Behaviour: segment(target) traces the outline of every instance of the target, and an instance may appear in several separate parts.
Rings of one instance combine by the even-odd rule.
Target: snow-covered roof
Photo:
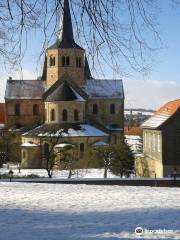
[[[124,93],[122,80],[113,80],[95,79],[88,79],[83,87],[84,91],[89,95],[89,98],[94,99],[108,98],[109,99],[124,99]]]
[[[140,126],[143,128],[150,128],[155,129],[159,127],[164,123],[177,112],[180,107],[180,99],[173,101],[167,103],[162,107],[151,117]]]
[[[105,142],[103,141],[99,141],[93,144],[93,146],[97,147],[101,146],[105,146],[109,145]]]
[[[70,147],[74,147],[74,145],[72,144],[66,143],[63,143],[55,145],[55,148],[61,148]]]
[[[38,147],[38,145],[33,143],[28,142],[26,143],[21,144],[21,147]]]
[[[54,124],[54,126],[53,126],[49,124],[46,124],[39,126],[23,134],[23,136],[29,136],[48,137],[106,137],[110,135],[98,129],[93,126],[86,124],[68,124],[64,125]]]
[[[5,98],[6,99],[42,99],[42,95],[44,91],[44,82],[40,80],[8,80],[6,85]]]

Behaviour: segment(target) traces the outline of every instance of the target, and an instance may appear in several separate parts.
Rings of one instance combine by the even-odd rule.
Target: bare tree
[[[77,170],[78,166],[79,157],[78,150],[76,147],[70,144],[66,144],[68,145],[62,148],[57,152],[59,161],[58,162],[60,163],[61,169],[69,171],[68,178],[71,178],[73,174],[75,174]]]
[[[124,66],[128,63],[132,69],[142,72],[148,71],[151,68],[152,52],[157,49],[161,41],[158,33],[156,19],[157,8],[160,2],[159,0],[69,0],[71,8],[72,16],[77,40],[86,48],[93,68],[100,58],[102,63],[105,63],[115,70],[124,70]],[[10,62],[14,64],[21,61],[29,39],[27,34],[33,31],[39,32],[44,37],[40,56],[58,33],[59,23],[59,15],[63,10],[63,0],[56,0],[52,1],[44,0],[0,0],[0,51],[2,60]],[[156,41],[156,45],[152,45],[152,39]]]
[[[58,160],[57,155],[56,146],[59,142],[62,137],[63,137],[63,133],[67,133],[67,130],[65,129],[60,130],[54,129],[53,128],[47,132],[43,133],[45,134],[42,133],[41,140],[41,146],[43,150],[43,165],[45,168],[48,174],[49,178],[52,178],[54,169],[60,167],[60,163]]]
[[[91,159],[89,160],[92,161],[92,165],[97,166],[104,169],[104,178],[107,178],[107,174],[109,169],[110,169],[111,163],[114,157],[114,152],[112,146],[106,145],[108,146],[101,146],[93,148],[90,149],[87,157]]]

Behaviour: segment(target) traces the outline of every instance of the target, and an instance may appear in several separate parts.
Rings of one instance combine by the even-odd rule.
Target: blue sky
[[[130,77],[123,77],[126,100],[125,105],[127,107],[140,107],[151,108],[156,109],[166,102],[180,97],[180,30],[179,26],[180,20],[180,5],[178,8],[174,8],[168,4],[167,5],[168,0],[164,0],[166,1],[161,1],[160,11],[157,17],[157,22],[159,23],[159,27],[158,27],[163,43],[162,49],[155,52],[153,56],[155,60],[153,64],[152,70],[150,75],[146,76],[133,72]],[[28,35],[30,40],[28,44],[25,56],[22,63],[23,71],[23,79],[31,79],[36,78],[37,74],[36,70],[37,62],[37,56],[38,56],[40,47],[43,41],[42,36],[33,32]],[[10,74],[15,79],[20,78],[19,73],[9,73],[2,69],[1,79],[0,98],[2,100],[4,96],[4,92],[6,80]],[[120,78],[123,76],[119,76],[110,71],[105,74],[107,78],[111,77]]]

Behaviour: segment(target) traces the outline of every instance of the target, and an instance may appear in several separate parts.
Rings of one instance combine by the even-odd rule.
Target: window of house
[[[15,104],[15,114],[16,116],[20,116],[20,104]]]
[[[26,152],[24,150],[22,153],[22,156],[25,160],[26,156]]]
[[[143,142],[144,140],[144,148],[146,148],[147,150],[148,146],[148,135],[146,131],[144,134]]]
[[[153,133],[152,137],[152,141],[153,145],[152,143],[153,147],[153,152],[155,152],[156,148],[156,137],[155,133]]]
[[[70,60],[69,56],[62,56],[62,66],[69,66],[70,64]]]
[[[34,104],[33,107],[33,115],[36,116],[39,114],[39,106],[36,104]]]
[[[148,136],[148,141],[149,145],[148,146],[149,150],[151,150],[152,142],[152,135],[149,131]]]
[[[74,110],[74,121],[78,121],[79,119],[79,115],[78,110]]]
[[[84,143],[81,143],[80,146],[80,152],[83,153],[84,153]]]
[[[67,121],[68,119],[68,113],[66,109],[64,109],[62,113],[62,121]]]
[[[55,58],[56,57],[52,56],[50,58],[50,66],[55,66]]]
[[[51,121],[55,121],[55,110],[53,108],[50,113],[50,117]]]
[[[81,57],[77,57],[76,60],[76,67],[79,67],[80,69],[81,65]]]
[[[98,105],[97,104],[93,104],[93,114],[98,114]]]
[[[115,104],[110,104],[110,114],[115,114]]]
[[[161,149],[160,144],[160,134],[158,134],[157,141],[157,147],[159,153]]]

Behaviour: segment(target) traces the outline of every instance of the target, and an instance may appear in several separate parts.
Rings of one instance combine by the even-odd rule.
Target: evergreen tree
[[[122,177],[124,176],[129,177],[130,174],[133,173],[134,167],[134,158],[127,144],[123,143],[119,143],[121,144],[113,145],[113,150],[114,156],[111,162],[110,169],[111,172],[115,175]]]

